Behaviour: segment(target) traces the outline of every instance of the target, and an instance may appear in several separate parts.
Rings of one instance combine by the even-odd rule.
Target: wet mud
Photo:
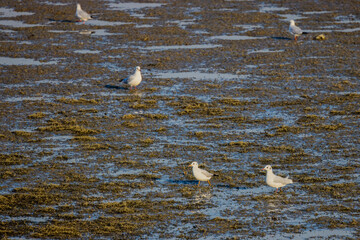
[[[117,1],[80,1],[84,10],[95,16],[84,24],[75,20],[75,4],[62,0],[34,1],[9,1],[0,2],[1,79],[0,180],[0,236],[4,239],[306,239],[356,239],[360,237],[359,225],[360,69],[360,18],[358,1],[349,0],[342,4],[337,1],[161,1],[121,3]],[[276,174],[290,177],[295,182],[277,193],[265,183],[265,172],[260,170],[270,163]],[[219,175],[211,180],[213,188],[203,181],[199,188],[188,165],[193,161],[199,162],[200,166]],[[133,72],[137,65],[142,67],[143,81],[135,91],[118,82]],[[291,18],[308,34],[300,36],[296,43],[287,30]],[[326,39],[313,39],[323,33]]]

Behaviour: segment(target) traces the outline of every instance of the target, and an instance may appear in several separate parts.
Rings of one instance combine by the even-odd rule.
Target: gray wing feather
[[[203,174],[207,177],[211,177],[215,174],[210,173],[207,171],[203,169],[200,169],[202,174]]]
[[[284,178],[279,176],[274,176],[273,182],[274,181],[276,183],[287,184],[292,183],[292,180],[288,178]]]
[[[301,28],[300,28],[296,26],[292,26],[290,31],[294,34],[302,34],[302,32]]]
[[[127,82],[128,84],[132,82],[135,78],[135,76],[134,75],[130,75],[127,79]]]
[[[79,10],[77,14],[78,14],[79,18],[84,19],[91,19],[91,15],[86,12],[82,10]]]

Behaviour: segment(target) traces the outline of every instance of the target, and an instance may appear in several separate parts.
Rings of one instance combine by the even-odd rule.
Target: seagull
[[[296,42],[297,40],[297,39],[300,35],[305,34],[307,34],[307,32],[303,32],[301,28],[300,28],[295,25],[295,21],[294,20],[290,20],[289,32],[293,35],[294,35],[295,39]]]
[[[80,23],[82,20],[84,24],[87,20],[88,20],[92,19],[91,15],[86,12],[85,11],[81,9],[81,7],[79,3],[77,3],[77,5],[76,14],[75,14],[78,19],[79,17]]]
[[[272,187],[276,188],[276,193],[278,190],[278,188],[283,187],[288,184],[294,183],[293,182],[293,181],[287,177],[285,178],[278,176],[273,173],[272,168],[270,165],[267,165],[266,167],[262,169],[267,171],[266,177],[266,181],[267,185],[271,186]]]
[[[137,66],[135,72],[135,73],[124,79],[120,80],[120,82],[123,82],[129,85],[130,86],[130,90],[133,86],[136,90],[136,86],[137,86],[141,83],[142,79],[140,66]]]
[[[199,180],[198,186],[200,185],[200,181],[206,181],[208,182],[211,187],[210,179],[214,176],[216,176],[216,174],[210,173],[207,171],[203,169],[198,168],[198,163],[196,162],[192,162],[189,166],[189,167],[193,167],[193,173],[196,179]]]

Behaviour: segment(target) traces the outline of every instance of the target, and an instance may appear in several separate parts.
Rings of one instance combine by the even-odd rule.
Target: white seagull
[[[307,32],[303,32],[301,28],[300,28],[295,25],[295,21],[294,20],[290,20],[289,32],[293,35],[294,35],[295,39],[296,42],[297,40],[297,39],[300,35],[305,34],[307,34]]]
[[[272,187],[276,188],[276,193],[278,190],[278,188],[283,187],[288,184],[294,183],[293,182],[293,181],[287,177],[285,178],[278,176],[273,173],[272,168],[270,165],[267,165],[266,167],[262,169],[267,171],[266,177],[266,181],[267,185],[271,186]]]
[[[130,86],[130,90],[133,86],[136,90],[136,86],[137,86],[141,83],[142,79],[141,71],[140,66],[137,66],[135,72],[135,73],[124,79],[120,80],[120,82],[123,82],[129,85]]]
[[[92,19],[91,15],[86,12],[85,11],[81,9],[81,7],[79,3],[77,3],[77,5],[76,14],[75,14],[78,19],[79,17],[80,22],[83,21],[84,23],[88,20]]]
[[[210,180],[215,174],[209,172],[203,169],[200,169],[197,162],[193,162],[188,166],[191,167],[192,167],[193,173],[196,179],[199,181],[198,186],[200,185],[200,181],[206,181],[208,182],[210,186],[212,186],[210,182]]]

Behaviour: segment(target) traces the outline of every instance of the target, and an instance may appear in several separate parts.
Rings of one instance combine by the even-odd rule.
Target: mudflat
[[[231,239],[359,239],[359,229],[360,69],[360,1],[280,1],[181,1],[81,1],[81,7],[95,18],[81,24],[75,17],[76,4],[65,0],[29,1],[9,1],[0,2],[0,92],[1,107],[0,124],[0,236],[6,239]],[[265,172],[260,169],[269,164],[277,175],[290,177],[294,182],[277,193],[265,183]],[[219,175],[211,179],[213,188],[202,182],[199,187],[188,165],[196,160],[201,167]],[[134,72],[136,66],[141,66],[143,80],[136,90],[130,90],[118,81]],[[290,19],[309,34],[300,36],[296,42],[288,30]],[[324,33],[324,40],[313,39]]]

